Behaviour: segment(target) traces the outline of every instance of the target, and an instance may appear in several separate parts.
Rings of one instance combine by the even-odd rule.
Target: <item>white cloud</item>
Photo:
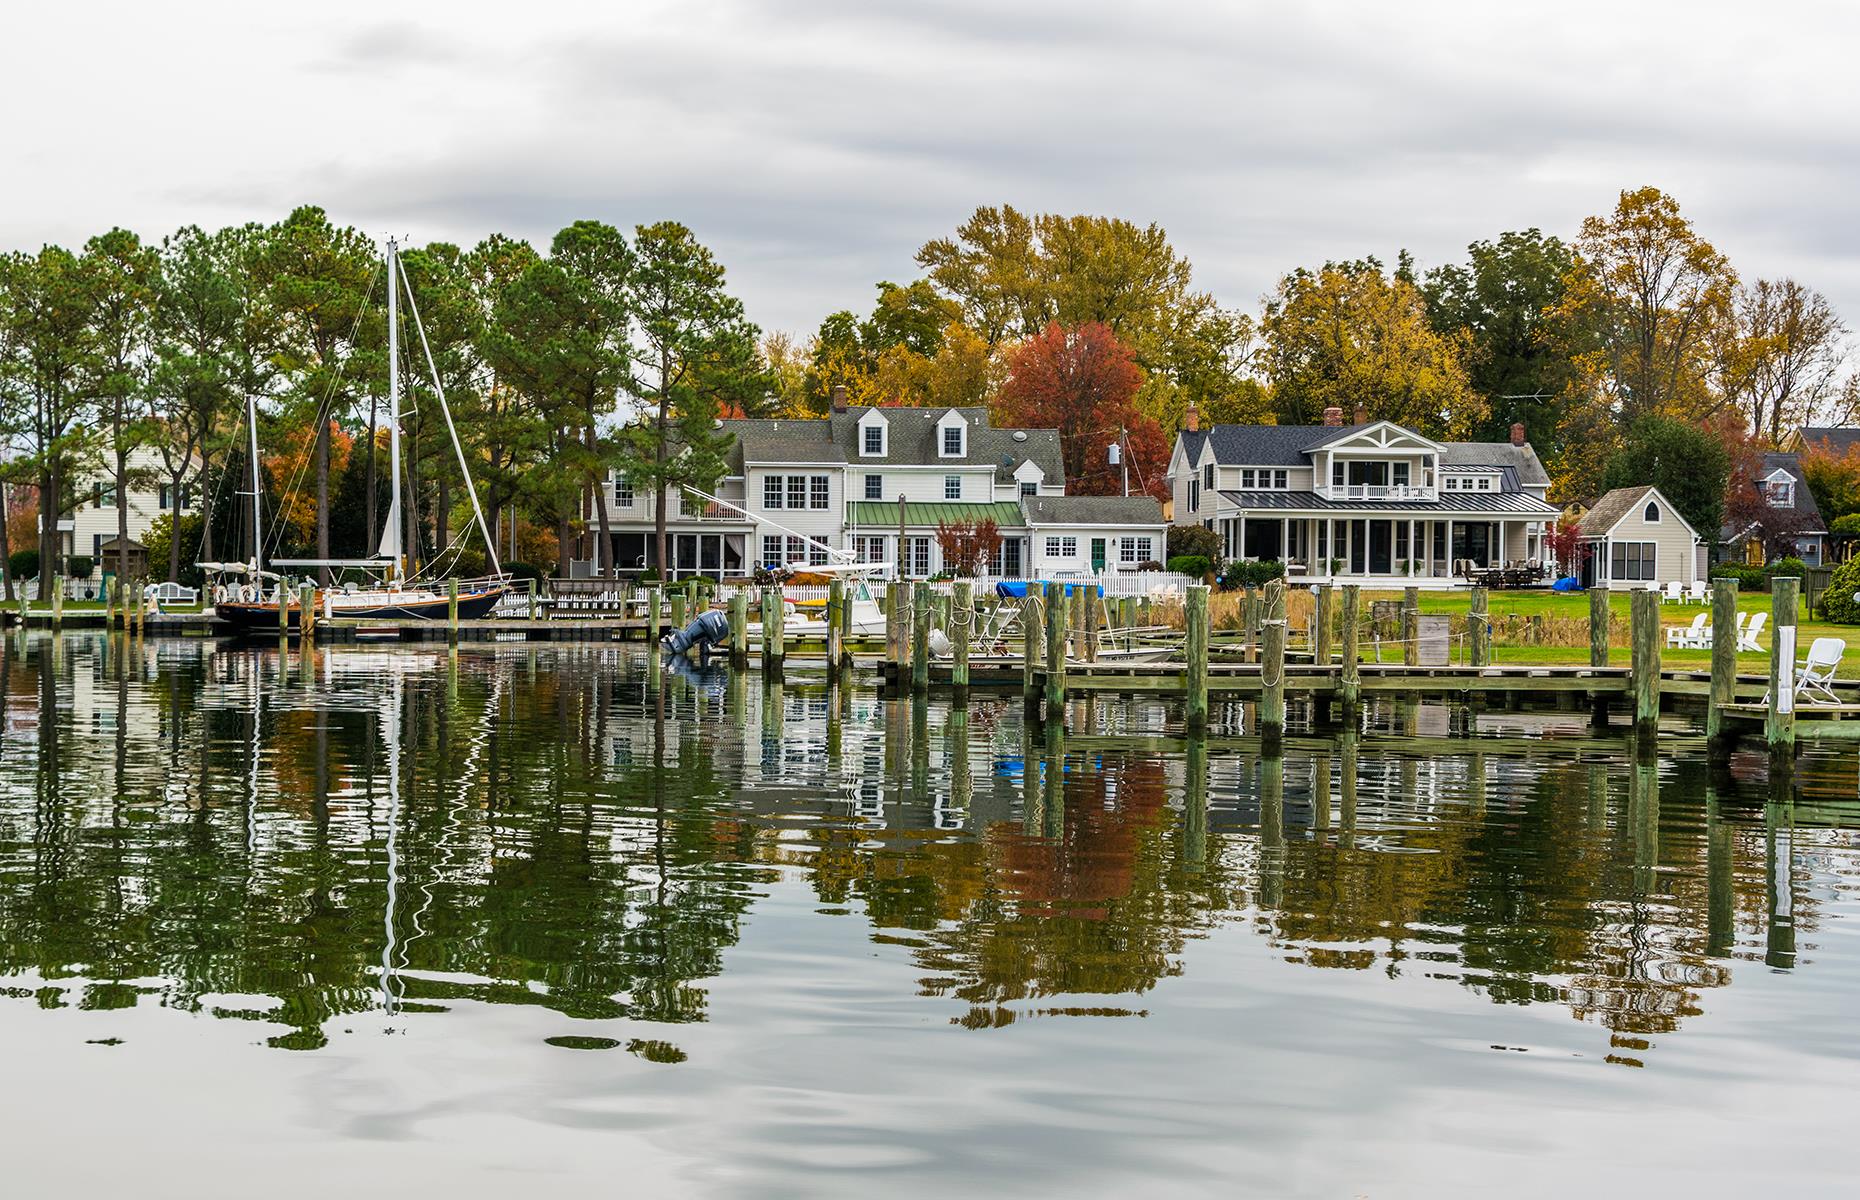
[[[693,5],[124,5],[113,13],[46,6],[10,16],[4,159],[10,167],[0,244],[74,243],[116,223],[156,236],[180,224],[275,218],[307,201],[371,232],[471,241],[497,230],[543,242],[562,223],[587,215],[625,225],[675,216],[718,249],[753,316],[767,326],[807,330],[830,308],[866,306],[874,281],[912,276],[914,249],[985,202],[1160,221],[1224,302],[1250,307],[1286,268],[1408,247],[1426,264],[1455,258],[1469,240],[1533,225],[1564,234],[1627,186],[1664,186],[1746,275],[1794,273],[1860,321],[1860,242],[1849,213],[1860,169],[1859,84],[1845,62],[1860,13],[1840,4],[1772,4],[1759,22],[1734,5],[1555,4],[1241,5],[738,3]]]

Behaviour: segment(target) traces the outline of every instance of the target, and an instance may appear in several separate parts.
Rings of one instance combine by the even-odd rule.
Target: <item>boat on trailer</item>
[[[363,559],[273,559],[269,567],[361,573],[363,579],[314,590],[312,602],[324,617],[389,621],[445,620],[451,612],[453,580],[406,575],[408,560],[403,531],[399,351],[399,293],[404,287],[441,411],[492,568],[492,575],[457,581],[457,614],[462,620],[487,617],[511,591],[511,577],[502,572],[432,356],[410,285],[401,271],[396,241],[389,239],[384,256],[387,279],[389,479],[391,501],[375,557]],[[246,399],[253,555],[246,563],[199,563],[212,579],[212,614],[236,632],[266,632],[293,625],[303,599],[285,575],[267,567],[263,553],[263,521],[255,399]]]

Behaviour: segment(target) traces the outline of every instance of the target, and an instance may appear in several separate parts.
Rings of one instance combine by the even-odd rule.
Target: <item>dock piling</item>
[[[783,592],[780,587],[770,587],[763,590],[762,622],[763,640],[762,653],[764,673],[778,679],[783,675],[785,653],[785,605]]]
[[[1485,667],[1491,665],[1491,627],[1489,613],[1489,593],[1484,587],[1474,587],[1471,592],[1468,620],[1468,657],[1473,667]]]
[[[1066,694],[1066,639],[1067,599],[1065,585],[1061,583],[1046,583],[1044,604],[1046,641],[1044,669],[1046,718],[1063,723]]]
[[[1711,681],[1706,714],[1706,731],[1712,754],[1720,753],[1724,748],[1726,724],[1722,706],[1734,700],[1736,675],[1736,580],[1720,578],[1713,581],[1712,618]]]
[[[650,645],[655,648],[659,645],[662,636],[661,625],[661,589],[657,585],[647,590],[648,638]]]
[[[1187,588],[1185,621],[1186,634],[1187,679],[1186,722],[1190,732],[1205,730],[1208,720],[1209,616],[1209,587],[1204,584],[1193,584]]]
[[[1262,634],[1262,698],[1259,709],[1260,733],[1269,740],[1275,740],[1283,734],[1286,720],[1285,669],[1287,630],[1286,585],[1281,579],[1266,584],[1265,595],[1265,616]]]
[[[1038,719],[1041,698],[1039,673],[1042,665],[1044,636],[1042,600],[1036,589],[1030,586],[1021,602],[1023,697],[1025,712],[1029,718]]]
[[[1331,584],[1321,584],[1316,588],[1313,640],[1314,663],[1321,667],[1328,667],[1332,653],[1332,625],[1334,617],[1335,591]]]
[[[448,580],[447,618],[448,622],[448,641],[455,644],[459,638],[459,581],[455,575]]]
[[[1345,583],[1342,587],[1341,636],[1342,661],[1340,671],[1340,694],[1346,722],[1352,721],[1360,705],[1361,685],[1359,666],[1360,640],[1360,591],[1358,585]]]
[[[679,588],[672,591],[670,597],[670,623],[673,631],[682,630],[688,621],[687,602],[687,594],[684,588]]]
[[[1650,738],[1657,732],[1660,698],[1660,654],[1658,604],[1660,596],[1649,589],[1637,589],[1631,593],[1632,676],[1634,700],[1634,719],[1636,732],[1644,738]]]
[[[314,637],[316,611],[315,584],[307,582],[300,585],[298,597],[298,624],[301,643],[306,649]],[[455,608],[452,626],[456,638]],[[456,589],[456,579],[452,583]]]
[[[1611,614],[1609,589],[1605,587],[1591,587],[1588,591],[1590,604],[1589,613],[1590,663],[1591,667],[1606,667],[1609,663],[1609,643]]]
[[[930,644],[933,609],[932,589],[927,581],[918,581],[914,586],[910,611],[912,620],[912,646],[911,679],[913,693],[927,693],[929,684]]]
[[[846,601],[844,579],[836,575],[830,580],[826,611],[826,649],[827,667],[830,674],[836,675],[843,668],[844,642],[842,631],[842,614]]]
[[[1406,666],[1417,666],[1419,661],[1418,647],[1419,588],[1412,587],[1405,588],[1401,612],[1400,636],[1402,643],[1402,663]]]
[[[1773,626],[1769,671],[1769,701],[1765,724],[1765,735],[1771,752],[1773,773],[1792,769],[1795,745],[1794,673],[1795,669],[1797,607],[1800,579],[1787,576],[1776,576],[1771,579],[1772,608],[1771,621]]]
[[[1084,594],[1082,631],[1083,647],[1082,659],[1088,663],[1097,662],[1100,633],[1100,600],[1096,594],[1097,586],[1092,587],[1079,589]]]
[[[951,623],[950,629],[953,651],[951,682],[959,698],[966,695],[969,685],[970,638],[973,613],[973,583],[965,579],[955,581],[952,586]]]
[[[738,588],[730,598],[729,607],[730,634],[729,653],[731,665],[739,670],[746,666],[748,654],[748,637],[747,626],[748,596],[745,590]]]

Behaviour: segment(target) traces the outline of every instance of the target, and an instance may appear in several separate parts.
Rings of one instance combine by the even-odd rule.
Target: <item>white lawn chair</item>
[[[1661,603],[1670,603],[1677,604],[1683,601],[1682,590],[1683,584],[1679,581],[1675,580],[1667,583],[1661,598]]]
[[[1831,684],[1845,652],[1845,640],[1837,638],[1819,637],[1812,642],[1806,660],[1796,672],[1794,682],[1794,692],[1798,701],[1808,698],[1835,704],[1840,703],[1839,697],[1831,690]]]
[[[1757,639],[1762,630],[1767,619],[1768,613],[1760,611],[1752,615],[1747,625],[1739,631],[1736,649],[1740,652],[1763,652],[1763,648],[1758,643]]]
[[[1709,614],[1701,611],[1694,617],[1690,626],[1684,627],[1676,625],[1666,627],[1666,643],[1669,648],[1684,648],[1695,647],[1699,644],[1699,640],[1704,633]]]
[[[1710,599],[1708,585],[1703,581],[1696,581],[1687,588],[1687,602],[1705,605]]]

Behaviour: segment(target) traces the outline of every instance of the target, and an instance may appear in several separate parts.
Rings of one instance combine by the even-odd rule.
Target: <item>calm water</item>
[[[1678,724],[1658,764],[1636,764],[1566,714],[1484,715],[1477,739],[1398,740],[1390,732],[1458,733],[1467,716],[1442,709],[1373,711],[1361,737],[1293,737],[1275,758],[1229,727],[1196,748],[1179,739],[1179,709],[1150,699],[1075,704],[1063,739],[1028,735],[1016,697],[920,707],[802,679],[777,688],[719,671],[660,674],[637,651],[599,647],[279,652],[173,641],[133,648],[72,636],[8,643],[0,785],[0,1172],[6,1196],[430,1196],[589,1195],[1114,1195],[1853,1195],[1860,1102],[1860,766],[1851,754],[1804,758],[1793,788],[1772,790],[1760,759],[1715,772]]]

